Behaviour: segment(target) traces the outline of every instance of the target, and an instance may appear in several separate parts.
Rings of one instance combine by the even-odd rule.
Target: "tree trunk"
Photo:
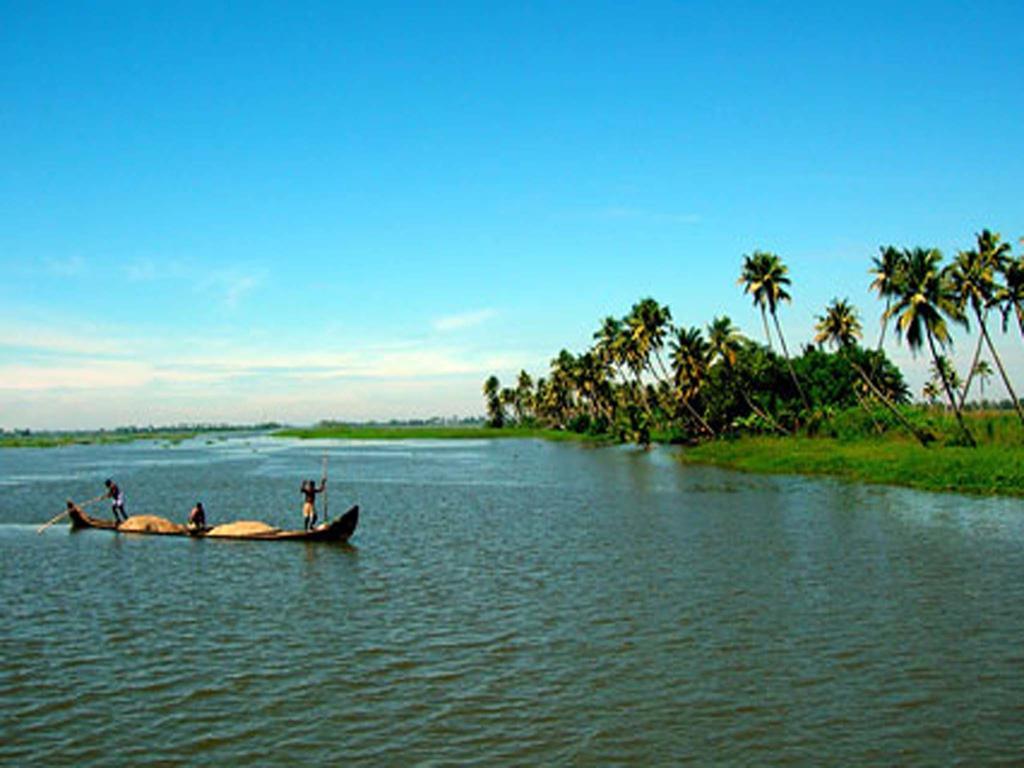
[[[786,345],[777,316],[773,311],[772,315],[776,328],[790,375],[796,387],[797,391],[806,410],[810,411],[810,405],[803,391],[791,362],[787,347]]]
[[[984,323],[981,326],[983,336],[999,370],[1005,386],[1009,394],[1022,425],[1024,425],[1024,412],[1019,400],[1014,391],[1009,378],[1004,369],[1001,359],[995,349]]]
[[[681,401],[693,418],[697,421],[701,428],[711,436],[715,438],[716,434],[707,423],[705,419],[700,415],[685,396],[680,391],[679,396]],[[668,382],[670,378],[659,351],[655,349],[655,356],[664,377],[661,381],[668,386]],[[658,377],[653,368],[648,364],[652,374],[657,379]]]
[[[887,297],[885,310],[882,317],[882,326],[877,347],[877,351],[881,352],[883,345],[888,323],[891,303],[891,298]]]
[[[930,327],[926,327],[926,334],[933,359],[941,380],[949,402],[953,409],[955,417],[960,428],[961,432],[966,439],[969,446],[976,447],[976,441],[964,422],[962,414],[958,407],[949,382],[945,374],[945,369],[938,363],[938,357]]]
[[[783,427],[771,416],[765,411],[757,407],[745,391],[741,387],[740,392],[745,402],[752,411],[771,425],[775,429],[783,434],[788,436],[794,434]]]
[[[762,304],[761,309],[762,318],[767,341],[770,350],[774,351],[772,340],[767,319],[767,315],[764,307]]]
[[[971,365],[969,370],[960,396],[959,406],[962,410],[968,395],[969,389],[973,379],[975,370],[979,361],[983,341],[984,337],[980,333]]]
[[[861,377],[871,390],[909,432],[920,442],[923,447],[927,447],[933,438],[929,435],[916,428],[875,384],[863,369],[851,359],[847,356],[847,361]]]
[[[693,406],[688,398],[680,391],[679,394],[679,399],[690,414],[693,419],[696,420],[699,425],[709,436],[713,437],[717,436],[715,432],[706,421]]]
[[[853,390],[859,405],[865,410],[872,422],[875,433],[881,435],[885,429],[879,423],[865,399],[858,390],[858,386],[854,385]]]

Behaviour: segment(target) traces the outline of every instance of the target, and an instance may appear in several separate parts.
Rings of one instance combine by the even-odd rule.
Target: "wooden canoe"
[[[269,541],[288,540],[318,542],[345,542],[352,536],[358,524],[359,506],[354,504],[346,513],[312,530],[283,530],[261,523],[243,521],[195,530],[160,517],[148,515],[135,515],[119,525],[110,520],[92,517],[76,506],[67,511],[72,529],[84,529],[91,528],[107,530],[126,534],[184,536],[196,538],[217,538],[247,540],[265,540]]]

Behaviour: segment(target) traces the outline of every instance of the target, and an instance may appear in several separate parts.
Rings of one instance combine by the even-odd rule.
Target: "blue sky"
[[[643,295],[669,304],[678,323],[702,324],[725,312],[752,337],[760,334],[760,318],[735,283],[742,255],[756,248],[777,251],[791,268],[794,299],[781,316],[792,347],[809,340],[815,316],[833,296],[846,296],[861,309],[870,339],[882,306],[867,292],[870,259],[882,244],[937,246],[952,255],[988,226],[1015,244],[1024,233],[1024,59],[1019,38],[1024,12],[1021,3],[660,3],[0,3],[0,426],[43,428],[202,421],[357,419],[480,413],[480,383],[492,371],[508,379],[521,367],[539,375],[561,347],[581,351],[605,314],[622,315]],[[917,390],[925,364],[894,343],[888,348]],[[1024,380],[1021,338],[998,335],[1017,380]],[[972,342],[962,335],[956,355],[966,361]]]

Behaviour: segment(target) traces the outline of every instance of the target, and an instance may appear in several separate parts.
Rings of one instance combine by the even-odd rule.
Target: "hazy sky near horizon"
[[[14,3],[0,1],[0,427],[59,428],[199,421],[362,419],[482,413],[481,382],[492,371],[508,380],[520,367],[540,376],[561,347],[581,352],[604,315],[622,315],[644,295],[669,305],[678,324],[704,324],[723,312],[753,338],[761,338],[760,317],[736,283],[742,255],[758,247],[779,253],[791,268],[793,302],[780,313],[792,349],[810,340],[814,318],[834,295],[860,307],[868,340],[876,338],[881,304],[868,292],[870,259],[882,244],[936,246],[951,256],[989,226],[1015,245],[1024,233],[1024,4],[1004,3],[520,3]],[[918,392],[926,362],[893,341],[886,346]],[[1017,381],[1024,381],[1021,337],[996,334]],[[955,353],[964,362],[973,346],[961,332]]]

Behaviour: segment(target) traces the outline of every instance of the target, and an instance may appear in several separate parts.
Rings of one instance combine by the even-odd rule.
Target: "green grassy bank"
[[[0,448],[50,448],[74,445],[96,445],[126,443],[141,440],[155,440],[175,443],[195,437],[199,433],[194,431],[156,431],[122,432],[53,432],[23,434],[19,433],[0,433]]]
[[[681,460],[686,463],[705,464],[758,473],[828,475],[859,482],[903,486],[931,491],[954,492],[975,495],[1024,496],[1024,446],[1000,444],[980,445],[975,449],[934,444],[926,449],[912,441],[893,438],[839,440],[832,438],[778,437],[748,437],[739,439],[708,442],[682,451]]]
[[[492,428],[480,426],[451,427],[441,426],[378,426],[356,425],[331,425],[306,428],[293,428],[276,431],[273,436],[306,439],[326,438],[380,440],[421,439],[515,439],[534,438],[558,441],[595,442],[593,436],[558,430],[527,428]]]

